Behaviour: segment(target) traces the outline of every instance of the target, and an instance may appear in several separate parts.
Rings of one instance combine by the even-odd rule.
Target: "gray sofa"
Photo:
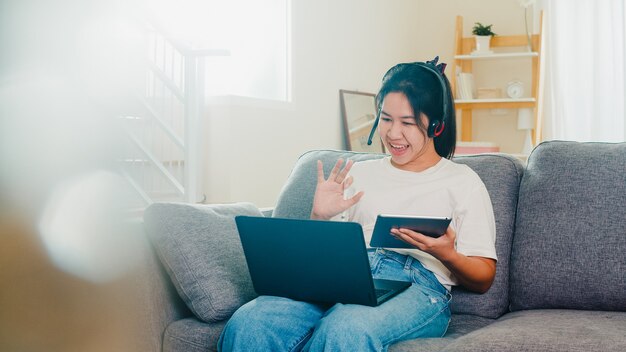
[[[503,154],[489,154],[456,157],[454,161],[469,165],[482,179],[490,194],[496,218],[498,263],[495,281],[489,292],[480,295],[454,287],[451,307],[453,314],[449,329],[443,338],[415,339],[390,346],[392,351],[626,351],[626,143],[586,143],[551,141],[536,146],[525,167],[517,158]],[[228,318],[237,307],[255,297],[233,220],[236,214],[260,215],[306,219],[310,212],[316,179],[316,160],[323,160],[327,173],[338,157],[359,160],[382,157],[382,155],[337,151],[311,151],[300,157],[284,187],[273,210],[262,212],[250,203],[214,205],[154,204],[145,211],[144,222],[147,236],[145,277],[146,351],[215,351],[218,337]]]

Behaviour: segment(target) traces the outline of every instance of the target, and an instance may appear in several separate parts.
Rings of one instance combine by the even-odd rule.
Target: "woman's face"
[[[422,171],[439,161],[440,157],[436,152],[432,138],[428,138],[425,132],[417,124],[413,110],[408,99],[403,93],[395,92],[391,92],[386,95],[383,101],[379,125],[379,131],[381,139],[386,149],[391,155],[391,160],[393,165],[398,168],[409,171]],[[423,125],[428,126],[428,120],[423,113],[420,117]]]

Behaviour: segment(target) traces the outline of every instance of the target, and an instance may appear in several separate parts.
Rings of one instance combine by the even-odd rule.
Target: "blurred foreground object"
[[[142,351],[140,317],[142,313],[142,302],[138,300],[141,252],[136,242],[140,224],[126,220],[124,215],[125,203],[131,195],[118,173],[116,164],[121,136],[115,124],[115,115],[127,101],[128,79],[134,75],[128,51],[134,38],[125,11],[120,1],[57,1],[49,3],[29,0],[17,1],[10,0],[0,3],[0,351]]]

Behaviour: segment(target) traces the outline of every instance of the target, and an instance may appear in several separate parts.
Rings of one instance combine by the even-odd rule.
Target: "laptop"
[[[257,294],[287,297],[295,300],[330,304],[339,303],[377,306],[409,287],[412,283],[391,280],[373,279],[361,226],[357,223],[347,222],[274,218],[245,216],[237,216],[235,219],[254,288]]]

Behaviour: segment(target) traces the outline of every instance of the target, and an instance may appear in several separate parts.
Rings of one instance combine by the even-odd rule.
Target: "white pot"
[[[481,53],[489,53],[490,51],[490,41],[492,36],[487,35],[489,36],[475,36],[476,42],[476,52]]]

